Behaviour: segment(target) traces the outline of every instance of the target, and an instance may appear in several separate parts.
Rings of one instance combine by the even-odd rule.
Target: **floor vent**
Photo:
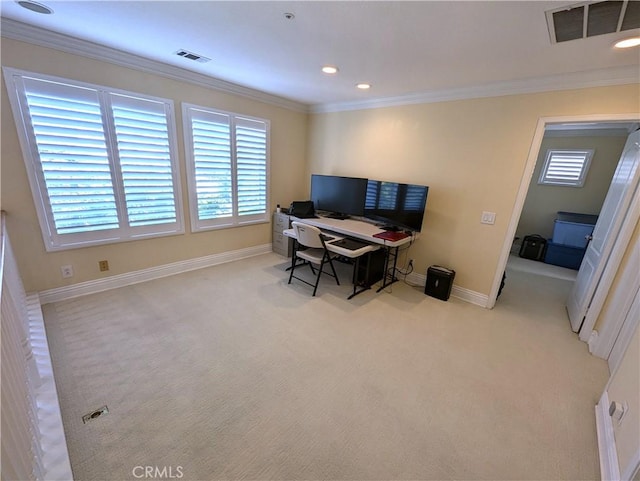
[[[174,53],[179,56],[202,63],[205,63],[211,61],[211,59],[188,51],[183,49],[182,49],[175,52]]]
[[[109,413],[108,407],[105,405],[89,413],[82,416],[83,423],[85,424],[91,421]]]
[[[632,0],[608,0],[596,2],[585,2],[547,11],[546,16],[552,43],[556,43],[640,28],[640,2]]]

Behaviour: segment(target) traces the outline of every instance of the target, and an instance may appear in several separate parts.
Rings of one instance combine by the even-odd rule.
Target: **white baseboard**
[[[484,308],[488,308],[489,300],[488,295],[483,294],[458,286],[454,284],[452,287],[451,296]],[[411,273],[406,278],[407,282],[413,285],[417,285],[424,286],[426,283],[426,275]]]
[[[457,286],[454,284],[451,295],[457,298],[462,300],[479,306],[484,308],[488,308],[489,304],[489,296],[475,291]]]
[[[74,284],[68,286],[46,290],[39,292],[39,296],[41,304],[51,303],[117,288],[186,272],[271,252],[273,247],[270,243],[258,246],[225,252],[178,262],[90,281]],[[488,308],[488,296],[465,288],[460,287],[453,284],[451,296],[484,308]],[[405,279],[411,284],[423,286],[426,284],[426,275],[411,273]]]
[[[601,474],[602,481],[616,481],[621,480],[612,422],[608,412],[609,406],[609,399],[606,389],[595,408],[598,446]]]
[[[272,252],[272,244],[263,244],[263,245],[246,248],[187,260],[113,276],[105,278],[75,284],[63,287],[46,290],[39,293],[40,301],[43,304],[51,303],[117,288],[199,269]]]

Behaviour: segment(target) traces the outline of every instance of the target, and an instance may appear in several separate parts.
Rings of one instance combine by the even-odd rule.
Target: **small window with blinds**
[[[172,101],[11,69],[4,69],[12,107],[18,127],[28,174],[47,250],[56,250],[136,239],[142,237],[168,235],[184,232],[180,202],[180,185],[175,146],[176,140]]]
[[[538,183],[548,185],[579,187],[584,185],[594,150],[561,150],[551,149],[547,151],[545,162],[541,172]]]
[[[267,209],[268,147],[269,121],[216,110],[189,104],[183,104],[183,116],[190,204],[191,226],[194,231],[234,226],[268,221]]]

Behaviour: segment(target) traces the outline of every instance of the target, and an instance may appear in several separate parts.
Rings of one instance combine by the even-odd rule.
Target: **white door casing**
[[[502,279],[513,244],[513,240],[516,232],[531,180],[537,161],[540,149],[545,132],[547,126],[557,124],[570,124],[583,123],[587,125],[597,123],[606,123],[617,122],[621,123],[640,122],[640,112],[621,114],[597,114],[544,117],[539,118],[532,140],[518,191],[511,214],[506,234],[503,240],[503,247],[497,264],[492,287],[487,300],[486,307],[490,309],[495,306]]]
[[[632,311],[632,305],[640,303],[640,251],[640,242],[631,241],[625,251],[624,255],[627,259],[624,265],[616,269],[615,286],[602,302],[603,306],[596,318],[592,320],[591,310],[597,310],[598,303],[601,299],[600,291],[595,295],[591,303],[591,308],[584,320],[581,335],[590,330],[597,320],[599,325],[596,343],[589,344],[592,355],[608,360],[610,373],[614,371],[622,353],[626,347],[629,336],[640,321],[640,311],[636,311],[636,317],[627,315]],[[630,212],[636,212],[636,217],[640,219],[640,204],[636,197],[630,208]],[[609,266],[605,270],[602,276],[606,283]],[[625,235],[622,229],[618,236],[619,240]],[[635,193],[637,198],[639,193]]]
[[[638,322],[640,319],[640,290],[637,290],[633,301],[626,314],[624,315],[622,328],[619,330],[619,334],[611,350],[608,360],[609,368],[610,372],[615,372],[631,340],[633,333],[638,327]]]
[[[573,332],[579,331],[599,282],[621,226],[624,220],[640,179],[640,130],[629,135],[606,197],[597,222],[578,273],[576,281],[567,300],[567,310]]]

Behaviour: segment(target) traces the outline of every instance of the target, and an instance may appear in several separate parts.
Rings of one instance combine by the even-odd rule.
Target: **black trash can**
[[[428,268],[427,273],[427,277],[425,287],[425,294],[444,301],[447,301],[450,296],[454,278],[455,278],[455,271],[441,266],[435,266],[435,265]]]

